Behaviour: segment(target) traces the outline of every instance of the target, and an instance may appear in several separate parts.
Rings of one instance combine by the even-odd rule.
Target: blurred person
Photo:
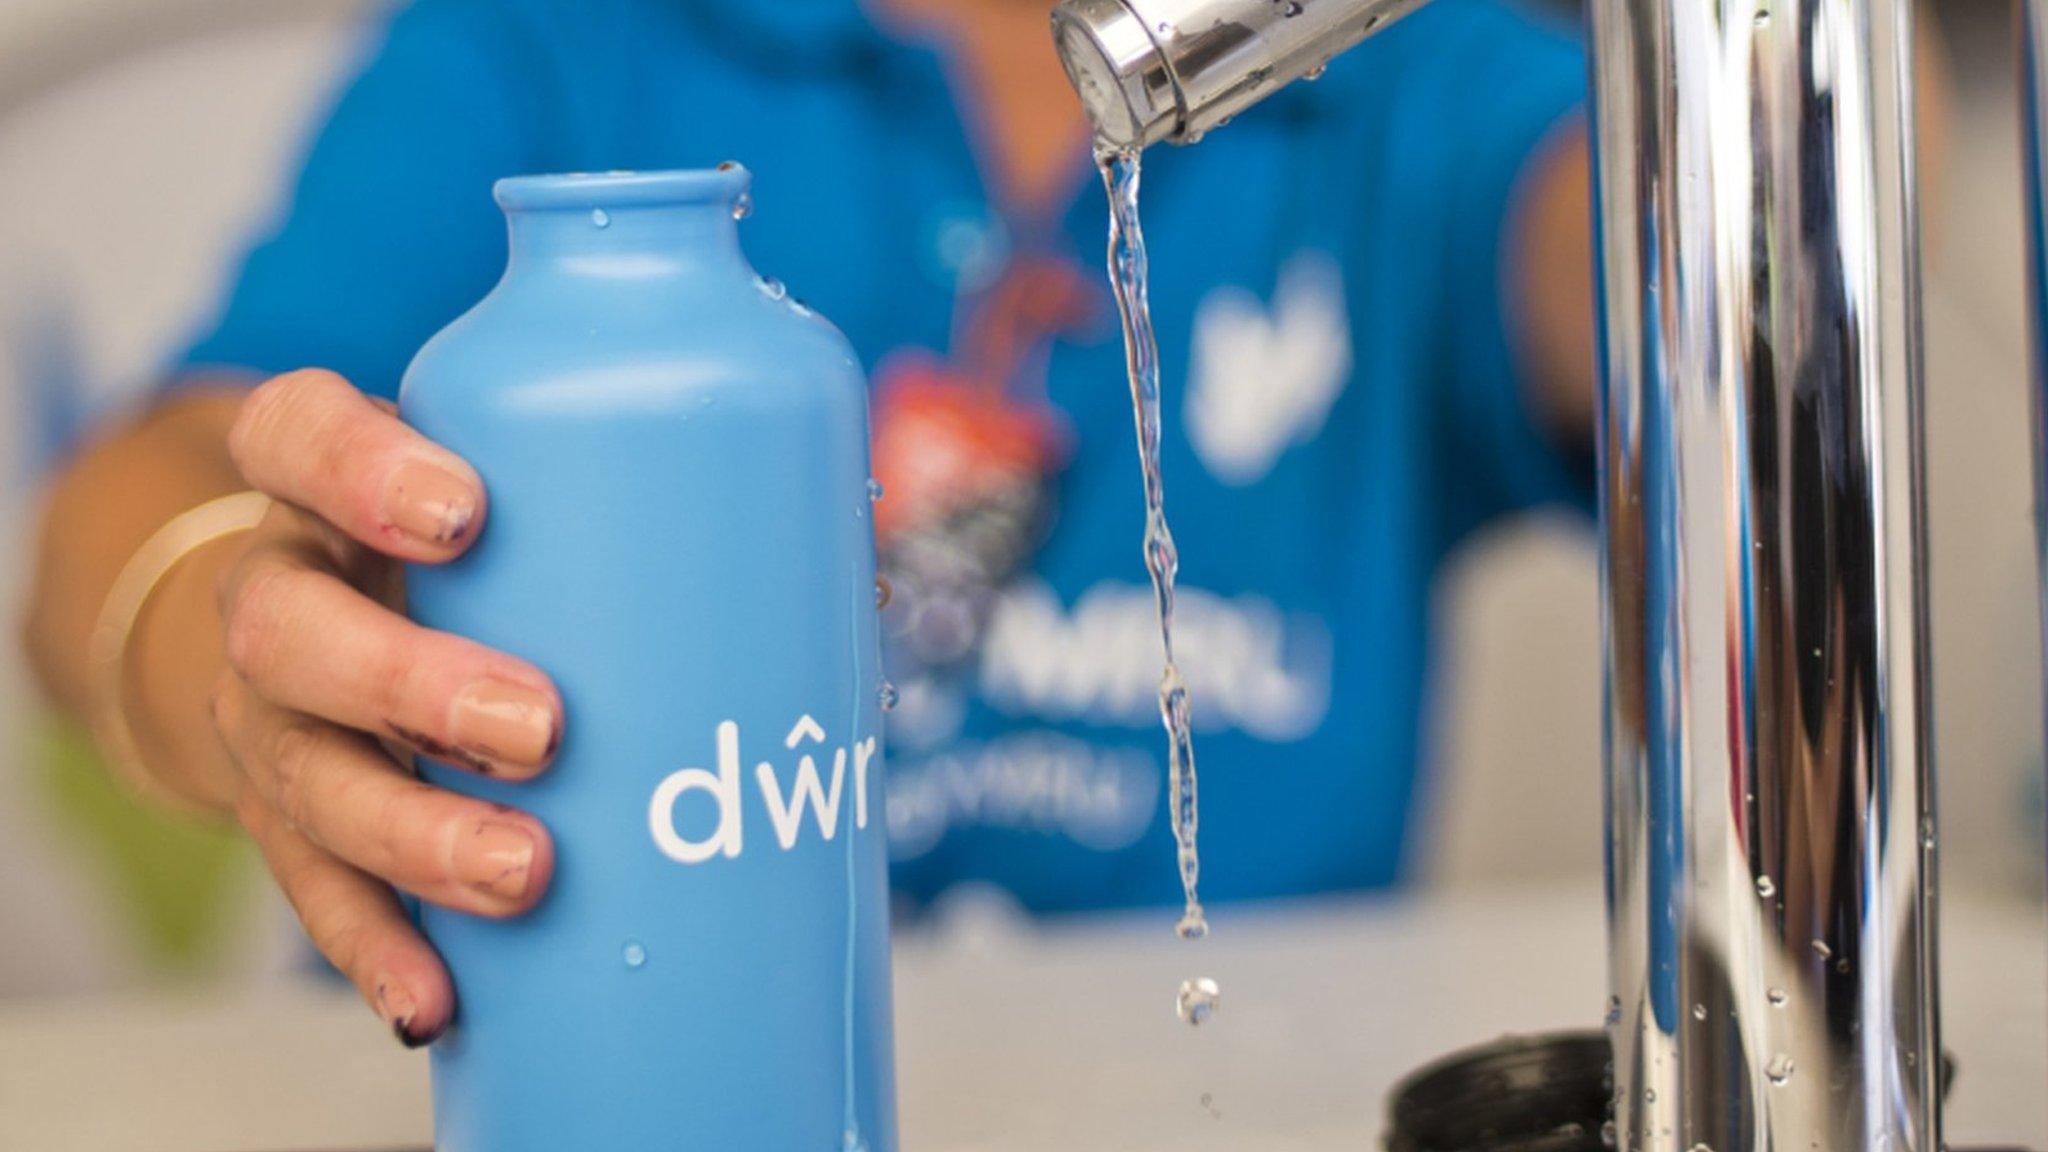
[[[473,468],[401,424],[391,404],[414,350],[490,288],[506,253],[491,183],[521,173],[748,164],[759,177],[748,254],[845,329],[874,376],[880,551],[896,593],[884,616],[901,704],[891,719],[890,828],[896,889],[913,909],[962,884],[997,886],[1037,913],[1177,900],[1157,707],[1158,631],[1137,548],[1143,520],[1121,347],[1100,268],[1107,221],[1085,121],[1050,47],[1047,0],[419,0],[390,18],[313,141],[281,218],[246,258],[216,320],[178,360],[155,404],[81,451],[49,495],[26,643],[49,693],[67,710],[128,733],[131,784],[186,811],[240,822],[316,943],[409,1043],[429,1042],[452,1018],[455,990],[398,894],[496,918],[529,911],[547,890],[554,852],[539,821],[422,785],[399,756],[417,752],[516,780],[544,773],[576,723],[544,669],[404,620],[401,563],[446,564],[489,530],[489,493]],[[1216,902],[1395,884],[1411,854],[1430,696],[1433,580],[1457,545],[1491,520],[1544,504],[1589,505],[1594,326],[1583,54],[1564,32],[1495,0],[1439,0],[1194,148],[1147,155],[1154,312],[1167,359],[1166,488],[1183,547],[1182,648],[1199,730],[1205,895]],[[270,496],[258,526],[193,547],[147,596],[111,677],[91,660],[93,630],[130,558],[188,511],[250,488]]]

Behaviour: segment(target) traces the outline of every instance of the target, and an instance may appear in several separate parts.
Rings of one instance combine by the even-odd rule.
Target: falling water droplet
[[[849,1131],[844,1134],[843,1145],[843,1152],[869,1152],[869,1145],[857,1132]]]
[[[1192,1026],[1198,1026],[1206,1022],[1218,1009],[1220,1002],[1220,989],[1216,982],[1209,978],[1193,978],[1183,982],[1177,996],[1177,1013],[1182,1020]]]
[[[900,701],[900,694],[897,688],[891,683],[884,680],[879,689],[879,696],[881,708],[885,712],[893,712],[897,707]]]
[[[1767,875],[1757,877],[1755,885],[1759,897],[1769,899],[1777,893],[1773,880]]]
[[[606,210],[600,208],[592,211],[591,216],[592,223],[596,228],[603,229],[608,228],[611,222],[610,216]]]
[[[764,276],[757,280],[757,289],[768,299],[779,302],[785,300],[788,294],[788,289],[782,282],[774,278]]]
[[[1782,1008],[1787,1002],[1788,996],[1785,990],[1781,988],[1773,987],[1767,990],[1767,999],[1772,1006]]]
[[[645,965],[648,959],[646,949],[638,941],[628,941],[622,949],[622,957],[627,967],[631,969],[640,969]]]
[[[1183,940],[1198,940],[1206,937],[1210,929],[1203,910],[1198,904],[1187,909],[1176,927],[1176,933]]]
[[[1692,1014],[1694,1019],[1700,1021],[1705,1021],[1708,1017],[1708,1011],[1706,1007],[1703,1003],[1696,1003],[1692,1009]]]
[[[1786,1054],[1780,1053],[1772,1057],[1765,1069],[1766,1076],[1773,1086],[1784,1086],[1792,1077],[1795,1070],[1794,1060]]]
[[[741,192],[734,201],[732,211],[733,219],[740,221],[748,219],[753,213],[754,203],[750,192]]]

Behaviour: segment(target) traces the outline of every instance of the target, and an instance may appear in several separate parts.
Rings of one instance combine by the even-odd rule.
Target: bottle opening
[[[693,204],[740,204],[751,186],[751,173],[742,165],[730,162],[711,169],[640,172],[627,171],[521,176],[501,180],[495,185],[494,196],[500,207],[508,211],[562,209],[610,210],[622,208]]]

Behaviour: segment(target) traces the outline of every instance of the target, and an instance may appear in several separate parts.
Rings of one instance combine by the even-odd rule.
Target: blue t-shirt
[[[1143,208],[1153,256],[1152,298],[1165,362],[1165,485],[1182,552],[1180,648],[1197,719],[1204,896],[1216,900],[1362,888],[1395,882],[1406,859],[1427,715],[1433,578],[1454,545],[1490,518],[1549,501],[1581,501],[1585,479],[1525,411],[1503,312],[1503,239],[1518,176],[1542,139],[1584,96],[1581,52],[1555,30],[1488,0],[1440,0],[1191,148],[1149,152]],[[847,0],[421,0],[392,18],[313,143],[281,224],[250,253],[217,324],[183,362],[273,372],[319,364],[389,397],[416,348],[488,291],[503,267],[506,234],[489,192],[496,178],[530,172],[698,167],[736,158],[755,170],[757,211],[742,233],[753,262],[840,325],[871,368],[955,351],[962,316],[1023,257],[1069,261],[1099,286],[1107,210],[1086,156],[1076,154],[1072,203],[1052,221],[1006,219],[976,162],[974,121],[937,50],[893,38]],[[1178,898],[1156,697],[1160,650],[1138,544],[1144,519],[1121,352],[1106,291],[1096,292],[1093,321],[1046,341],[1039,388],[1074,431],[1049,536],[998,594],[977,652],[949,671],[894,670],[904,701],[892,718],[888,803],[897,888],[915,902],[962,881],[996,884],[1039,911],[1166,902]]]

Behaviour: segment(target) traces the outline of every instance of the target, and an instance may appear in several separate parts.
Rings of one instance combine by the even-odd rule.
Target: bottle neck
[[[639,279],[693,276],[723,272],[739,275],[749,271],[740,247],[734,209],[727,203],[600,206],[568,206],[508,210],[510,245],[509,276],[538,270],[560,275]]]

